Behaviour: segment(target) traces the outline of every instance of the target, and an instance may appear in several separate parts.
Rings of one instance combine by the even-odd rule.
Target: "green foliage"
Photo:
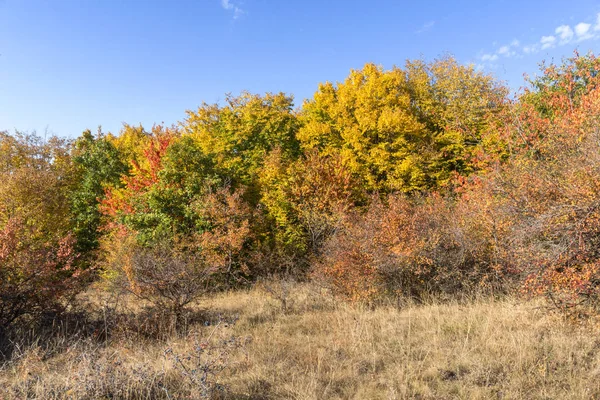
[[[107,233],[103,240],[104,265],[107,271],[106,277],[112,280],[121,280],[127,289],[139,297],[150,301],[160,309],[171,312],[178,318],[185,306],[202,294],[218,287],[218,283],[228,280],[222,276],[248,272],[242,256],[252,236],[250,226],[252,211],[242,198],[241,193],[223,185],[213,172],[211,160],[200,151],[195,141],[189,136],[180,137],[176,131],[155,126],[144,154],[143,167],[135,161],[131,174],[123,179],[123,187],[110,189],[102,205],[102,210],[109,222],[106,227]]]
[[[211,160],[201,152],[197,143],[189,137],[178,137],[178,132],[160,127],[155,127],[144,152],[144,159],[139,163],[134,161],[131,175],[123,178],[123,187],[110,189],[103,203],[103,212],[112,218],[113,224],[117,224],[137,233],[140,243],[149,245],[156,241],[161,241],[181,235],[190,235],[203,229],[204,222],[194,210],[195,201],[213,186],[218,185],[220,181],[212,171]]]
[[[73,226],[72,230],[77,240],[77,247],[80,252],[86,253],[96,249],[99,243],[101,219],[99,208],[100,201],[104,196],[105,191],[110,188],[120,187],[121,177],[127,174],[129,170],[124,156],[120,153],[112,142],[100,131],[95,136],[87,129],[74,143],[72,153],[72,159],[77,168],[78,179],[77,184],[70,194],[71,200]]]

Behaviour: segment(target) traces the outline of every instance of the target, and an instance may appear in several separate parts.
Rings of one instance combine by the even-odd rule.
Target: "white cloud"
[[[498,50],[493,52],[485,53],[479,57],[482,63],[493,69],[494,65],[493,62],[502,57],[515,57],[519,58],[525,55],[535,54],[541,50],[549,49],[570,44],[575,45],[580,42],[588,40],[600,40],[600,13],[596,13],[594,21],[590,23],[583,21],[573,25],[564,24],[555,28],[552,34],[542,36],[537,43],[522,43],[516,39],[509,43],[501,46],[496,42],[491,45]]]
[[[555,36],[542,36],[541,40],[540,41],[543,50],[544,49],[551,48],[555,46],[556,38]]]
[[[582,22],[575,26],[575,32],[579,40],[585,40],[591,38],[592,36],[590,32],[591,24]]]
[[[508,46],[503,46],[498,49],[497,53],[501,55],[508,55],[510,52],[510,47]]]
[[[502,46],[497,50],[496,54],[500,56],[509,57],[515,56],[516,52],[511,49],[516,46],[519,46],[514,44],[514,40],[510,45],[506,45]]]
[[[496,54],[485,54],[481,56],[481,60],[484,61],[492,61],[492,62],[497,60],[498,59],[498,55]]]
[[[221,5],[224,9],[229,11],[233,11],[234,15],[233,18],[236,19],[240,17],[240,16],[244,14],[244,11],[230,0],[221,0]]]
[[[569,25],[561,25],[555,29],[555,32],[558,36],[560,38],[561,44],[567,43],[573,38],[574,34],[574,33],[572,29]]]

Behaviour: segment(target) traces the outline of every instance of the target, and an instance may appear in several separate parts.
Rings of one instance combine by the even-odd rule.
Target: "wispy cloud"
[[[570,44],[580,43],[587,40],[600,39],[600,13],[598,13],[595,18],[594,24],[586,22],[581,22],[573,26],[567,25],[561,25],[555,28],[554,32],[550,34],[541,36],[537,42],[522,45],[519,41],[515,39],[509,44],[499,46],[495,51],[481,54],[478,58],[484,63],[490,64],[502,57],[517,57],[536,53],[540,51]]]
[[[562,25],[558,27],[557,27],[555,31],[559,38],[561,43],[565,44],[572,40],[574,35],[573,29],[568,25]]]
[[[481,60],[485,62],[486,61],[495,61],[500,57],[496,54],[484,54],[480,57],[481,59]]]
[[[591,31],[590,32],[591,24],[582,22],[582,23],[577,24],[575,27],[575,32],[577,36],[578,40],[584,40],[592,38],[594,36],[593,35]]]
[[[422,26],[418,31],[417,29],[416,33],[419,34],[423,33],[433,28],[436,22],[432,20],[422,25]]]
[[[556,43],[556,37],[551,35],[549,36],[542,36],[540,40],[541,48],[544,49],[555,47]]]
[[[510,42],[510,43],[502,45],[493,53],[488,53],[482,54],[479,58],[481,61],[490,63],[496,61],[501,57],[512,57],[517,55],[519,51],[523,51],[521,48],[521,44],[519,40],[515,39]]]
[[[237,19],[242,16],[245,12],[245,11],[231,0],[220,0],[222,8],[228,11],[234,12],[233,13],[233,19]]]

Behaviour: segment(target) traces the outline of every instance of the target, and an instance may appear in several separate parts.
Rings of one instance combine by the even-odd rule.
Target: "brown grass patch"
[[[257,289],[223,294],[202,301],[184,328],[147,336],[134,329],[107,324],[107,334],[100,338],[89,335],[54,336],[55,347],[39,341],[21,345],[0,369],[0,387],[6,388],[4,398],[72,399],[99,398],[138,399],[220,398],[239,399],[483,399],[493,398],[520,399],[587,399],[600,397],[600,342],[595,325],[591,322],[577,326],[549,313],[532,303],[522,303],[511,299],[408,306],[402,309],[382,306],[373,310],[340,303],[311,287],[302,285],[291,288],[286,309],[267,291]],[[130,304],[115,311],[123,325],[127,309],[133,321],[144,313],[145,308]]]

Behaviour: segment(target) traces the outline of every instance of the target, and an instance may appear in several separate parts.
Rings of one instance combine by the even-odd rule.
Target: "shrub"
[[[81,136],[74,142],[71,154],[77,175],[77,182],[69,194],[72,218],[72,231],[77,239],[77,249],[84,254],[93,253],[97,248],[99,244],[101,220],[102,216],[99,209],[100,200],[104,197],[105,189],[121,185],[121,176],[128,174],[128,168],[124,161],[123,156],[109,139],[100,130],[95,137],[89,130],[83,132]]]
[[[0,329],[6,328],[21,317],[28,315],[34,320],[47,311],[55,311],[62,308],[64,300],[81,288],[81,279],[79,258],[75,250],[75,239],[70,232],[71,224],[68,196],[74,180],[73,170],[69,154],[69,142],[53,137],[46,141],[37,136],[20,133],[10,135],[0,132]]]
[[[24,316],[29,316],[35,319],[45,312],[61,310],[64,305],[64,301],[76,293],[80,287],[80,277],[75,262],[77,257],[73,247],[75,243],[72,236],[68,235],[54,242],[49,242],[36,238],[32,228],[19,219],[11,218],[0,231],[0,335],[17,320]]]
[[[263,189],[262,203],[273,224],[273,230],[277,245],[287,250],[287,254],[293,254],[297,259],[319,254],[324,243],[339,227],[344,216],[361,197],[362,190],[356,183],[349,168],[338,155],[325,156],[314,150],[306,152],[301,158],[288,164],[280,156],[279,151],[274,151],[266,161],[264,172],[261,178]]]
[[[160,310],[172,313],[177,321],[187,305],[206,293],[219,289],[232,278],[250,274],[244,260],[244,252],[252,236],[250,230],[251,211],[243,200],[240,191],[231,192],[229,187],[223,187],[194,200],[192,207],[202,224],[197,231],[188,235],[178,234],[158,238],[149,242],[130,227],[121,224],[106,238],[104,244],[106,276],[125,284],[125,288],[139,297],[149,301]]]
[[[150,247],[144,247],[130,242],[125,257],[118,266],[126,278],[127,289],[140,298],[150,301],[158,310],[165,311],[173,315],[178,319],[186,306],[211,288],[211,280],[219,270],[206,264],[198,251],[188,250],[186,245],[165,242],[157,243]]]
[[[386,294],[416,298],[420,298],[429,293],[452,295],[471,293],[475,290],[498,288],[509,273],[503,261],[504,254],[501,245],[495,239],[498,235],[497,228],[489,218],[491,210],[464,199],[458,201],[444,198],[436,194],[419,198],[410,198],[393,194],[384,202],[375,197],[366,213],[353,213],[349,215],[343,229],[329,240],[325,247],[324,255],[315,268],[314,274],[328,281],[342,294],[352,300],[368,300]]]
[[[539,80],[533,82],[533,87],[524,93],[519,104],[505,125],[505,133],[515,144],[512,157],[502,168],[494,183],[497,191],[511,204],[512,238],[514,257],[524,273],[524,292],[531,295],[543,295],[560,309],[579,312],[583,310],[582,306],[598,309],[600,305],[600,272],[598,268],[600,236],[600,151],[598,126],[600,113],[600,94],[598,90],[600,61],[592,56],[577,56],[558,66],[548,66]]]

